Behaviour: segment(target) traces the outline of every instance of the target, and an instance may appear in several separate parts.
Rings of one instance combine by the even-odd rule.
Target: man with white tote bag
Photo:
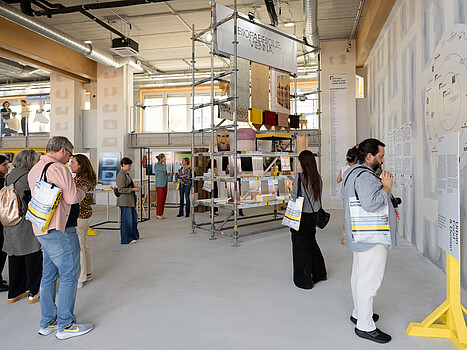
[[[381,284],[384,274],[387,255],[387,251],[396,247],[396,218],[395,211],[390,199],[393,180],[393,174],[383,170],[379,179],[374,172],[384,163],[384,144],[376,139],[366,139],[358,145],[358,162],[346,171],[343,175],[344,185],[341,192],[341,196],[344,202],[345,218],[345,230],[348,248],[353,252],[353,260],[351,280],[351,287],[354,305],[350,321],[356,325],[355,332],[359,337],[380,343],[388,343],[392,337],[376,328],[375,321],[379,320],[379,315],[373,313],[373,300]]]

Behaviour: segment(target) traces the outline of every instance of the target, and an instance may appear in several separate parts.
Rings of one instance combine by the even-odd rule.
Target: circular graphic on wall
[[[438,136],[450,133],[458,130],[467,127],[467,25],[463,24],[456,24],[446,31],[435,50],[431,64],[431,68],[429,79],[426,85],[425,118],[427,141],[431,151],[437,152]]]

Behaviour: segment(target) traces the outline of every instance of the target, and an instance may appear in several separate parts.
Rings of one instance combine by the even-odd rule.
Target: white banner
[[[330,190],[331,194],[330,196],[332,200],[340,200],[340,195],[341,185],[336,182],[340,170],[346,163],[346,154],[349,148],[348,127],[348,98],[347,75],[343,74],[340,75],[329,75],[329,104],[330,126]]]
[[[443,136],[439,136],[438,147],[438,245],[445,251],[458,260],[460,260],[460,244],[459,239],[460,235],[459,218],[460,198],[459,185],[459,136],[460,132],[458,131]]]
[[[264,28],[258,26],[249,20],[247,16],[240,13],[237,23],[237,36],[238,42],[237,55],[242,58],[259,63],[288,72],[297,73],[297,54],[296,41],[288,38]],[[233,55],[234,51],[233,40],[233,18],[217,28],[215,38],[214,49],[216,53]],[[215,13],[215,20],[218,22],[232,14],[233,10],[220,4],[216,4]],[[255,22],[263,24],[256,19]],[[276,27],[275,30],[279,31]],[[285,34],[290,34],[283,32]]]

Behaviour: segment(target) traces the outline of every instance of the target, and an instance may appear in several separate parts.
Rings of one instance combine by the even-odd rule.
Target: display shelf
[[[198,229],[207,231],[211,233],[211,239],[215,239],[215,235],[219,234],[232,237],[234,246],[238,246],[238,238],[255,233],[250,232],[241,234],[238,228],[249,225],[261,225],[264,221],[257,220],[258,216],[273,215],[273,220],[279,220],[282,215],[278,211],[279,206],[286,204],[289,200],[283,195],[275,200],[264,201],[246,200],[230,202],[226,199],[216,198],[219,194],[214,188],[222,189],[226,185],[228,195],[232,198],[240,198],[239,193],[242,189],[247,190],[247,182],[291,179],[298,168],[297,135],[304,133],[312,134],[315,130],[294,130],[290,133],[275,131],[259,131],[256,135],[255,142],[257,150],[259,145],[264,146],[268,142],[258,143],[263,140],[273,140],[270,151],[253,151],[237,152],[237,135],[239,106],[237,104],[239,83],[244,84],[237,80],[238,67],[237,63],[239,38],[237,30],[233,30],[233,52],[230,53],[231,65],[222,73],[216,72],[214,67],[216,28],[230,21],[235,29],[238,25],[238,21],[250,21],[247,16],[237,11],[237,0],[233,0],[233,13],[217,22],[213,11],[216,7],[216,1],[212,0],[211,5],[211,25],[206,29],[196,32],[193,24],[192,31],[192,98],[192,157],[198,165],[196,171],[198,176],[195,176],[195,167],[192,167],[192,197],[195,198],[194,189],[197,185],[200,198],[192,201],[192,232]],[[195,81],[196,63],[196,47],[195,42],[200,41],[206,44],[205,34],[210,34],[213,39],[209,42],[210,48],[211,68],[210,77]],[[248,173],[240,174],[239,164],[242,157],[271,157],[273,161],[267,160],[268,165],[264,171],[264,176],[256,176]],[[276,28],[254,21],[255,25],[303,45],[308,48],[307,53],[318,52],[318,69],[320,69],[319,54],[319,48],[313,46],[291,34],[282,31]],[[224,156],[229,156],[230,169],[230,176],[219,176],[213,171],[205,176],[198,175],[206,173],[208,161],[214,166],[213,162]],[[216,111],[215,106],[225,102],[229,102],[233,115],[232,125],[221,125],[225,120],[215,125]],[[211,127],[195,130],[195,110],[210,107],[211,117]],[[210,102],[195,105],[195,87],[204,84],[210,83]],[[224,130],[229,132],[230,150],[215,152],[217,136],[216,130]],[[214,82],[219,81],[226,81],[230,78],[230,97],[224,99],[216,100]],[[257,207],[274,207],[272,211],[267,214],[256,211],[251,212],[244,224],[240,225],[238,221],[246,218],[239,218],[239,209],[259,208]],[[194,206],[204,206],[210,208],[210,223],[200,223],[194,210]],[[290,174],[270,175],[272,167],[276,167],[281,157],[291,157],[290,161],[281,163],[286,169],[291,170]],[[195,150],[199,145],[195,144],[195,135],[203,132],[210,132],[210,140],[202,140],[204,149],[209,148],[209,152],[199,149]],[[211,181],[212,187],[211,198],[207,199],[203,198],[208,192],[202,193],[199,187],[201,181]],[[226,218],[220,222],[214,218],[214,208],[220,208],[230,211]],[[301,95],[297,94],[297,74],[290,71],[289,75],[295,79],[294,92],[291,97],[295,99],[294,113],[297,114],[297,98]],[[305,95],[317,94],[319,99],[321,91],[320,86],[320,78],[318,73],[318,91],[304,94]],[[255,174],[261,174],[261,167],[258,160],[253,167]],[[227,229],[234,229],[231,235],[227,233],[225,225],[227,221],[232,221],[233,225]],[[263,199],[271,198],[264,192],[263,197],[255,197]],[[284,148],[275,142],[283,140]],[[258,233],[265,230],[260,228],[254,231]],[[321,131],[317,130],[315,135],[320,135]],[[281,181],[277,188],[283,186]],[[249,108],[243,104],[241,108]],[[282,191],[276,189],[271,192]]]
[[[284,179],[288,178],[289,176],[293,176],[297,175],[293,173],[288,175],[266,176],[244,176],[238,175],[237,177],[238,181],[242,182],[257,181],[273,180]],[[215,176],[213,181],[224,182],[235,182],[235,181],[234,177],[228,176]],[[211,181],[212,178],[209,176],[197,176],[193,179],[196,181]]]
[[[292,157],[299,157],[297,156],[299,155],[294,152],[273,152],[253,151],[246,151],[242,152],[237,152],[237,156],[242,157],[260,156],[271,157],[287,156]],[[234,155],[234,151],[225,151],[221,152],[212,152],[213,156],[225,156]],[[197,153],[192,156],[196,157],[201,156],[205,156],[209,157],[211,154],[211,152],[200,152],[202,153]]]
[[[235,204],[223,203],[218,203],[214,202],[213,206],[217,208],[225,209],[230,210],[241,209],[245,209],[261,207],[277,205],[284,204],[288,203],[289,199],[282,199],[284,200],[265,201],[261,202],[245,203],[237,203],[235,209]],[[199,200],[195,201],[195,204],[198,205],[211,206],[211,201],[209,198],[204,200]]]

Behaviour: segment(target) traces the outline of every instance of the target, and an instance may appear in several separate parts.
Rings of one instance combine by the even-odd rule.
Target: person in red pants
[[[155,165],[156,186],[157,200],[156,214],[158,219],[165,219],[164,212],[165,205],[167,194],[167,190],[168,176],[172,175],[172,173],[167,174],[166,156],[162,153],[157,156],[158,161]]]

